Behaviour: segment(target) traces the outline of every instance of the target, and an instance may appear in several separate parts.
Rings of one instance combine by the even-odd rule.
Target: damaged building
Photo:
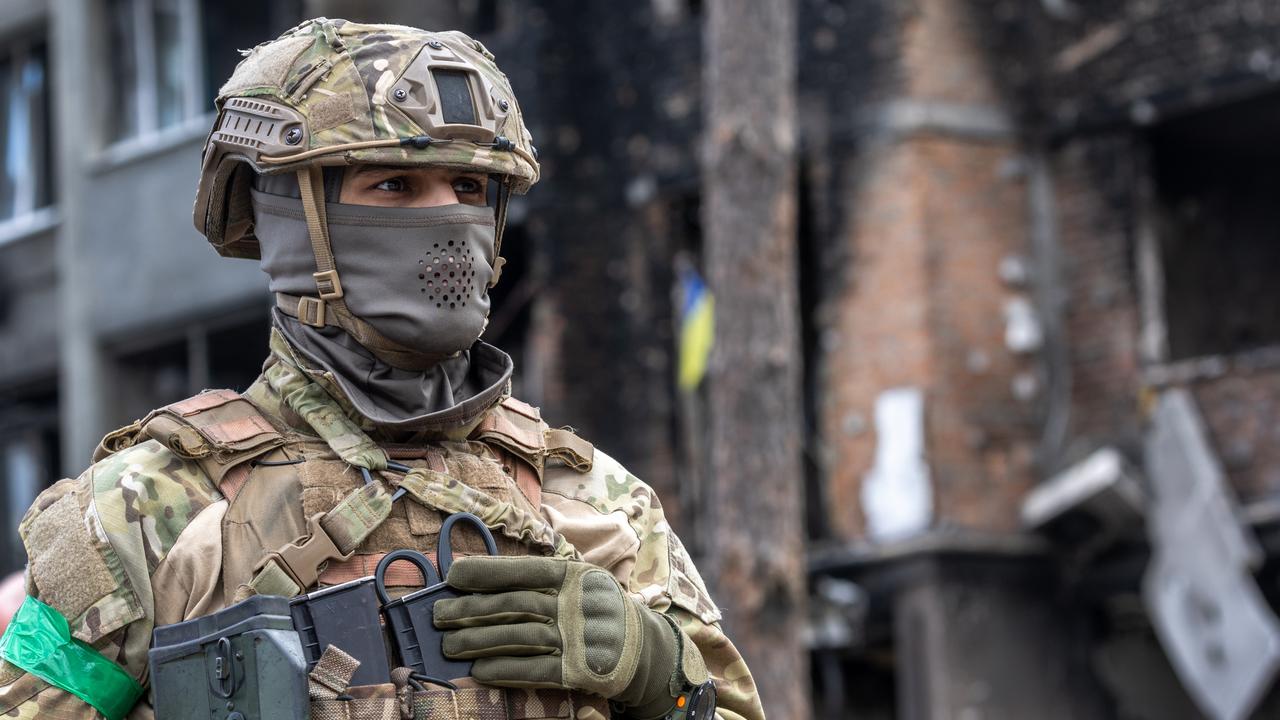
[[[814,665],[823,717],[1212,718],[1274,717],[1280,707],[1271,695],[1278,658],[1274,559],[1280,359],[1279,224],[1271,194],[1277,140],[1270,117],[1280,102],[1280,7],[1263,2],[959,2],[924,0],[911,3],[808,3],[801,35],[801,91],[816,126],[807,129],[810,188],[826,188],[821,267],[843,270],[824,280],[817,305],[822,507],[830,508],[827,542],[812,554],[819,622]],[[851,94],[834,89],[858,66],[864,87]]]
[[[1280,150],[1280,5],[1262,0],[795,0],[796,60],[798,283],[804,475],[793,480],[805,503],[813,718],[1257,718],[1280,716],[1275,678],[1280,656],[1280,206],[1272,197]],[[658,489],[676,528],[701,563],[720,519],[708,499],[714,472],[703,450],[704,398],[676,387],[681,273],[703,263],[703,117],[705,2],[686,0],[609,3],[498,0],[213,2],[208,0],[0,0],[0,511],[6,519],[0,569],[15,570],[25,561],[13,527],[41,487],[83,468],[102,433],[206,387],[244,387],[258,372],[268,328],[265,279],[252,263],[219,262],[192,228],[189,213],[214,91],[244,49],[318,13],[462,29],[482,39],[509,72],[543,159],[543,184],[510,208],[506,268],[487,338],[516,357],[516,392],[557,424],[572,424]]]

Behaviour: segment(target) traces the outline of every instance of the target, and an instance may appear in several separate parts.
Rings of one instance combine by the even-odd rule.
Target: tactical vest
[[[384,554],[404,547],[435,557],[443,517],[462,510],[481,516],[497,541],[499,554],[576,555],[576,551],[545,522],[540,512],[542,474],[547,462],[560,462],[583,472],[590,470],[593,447],[569,431],[548,428],[536,408],[508,396],[488,411],[465,440],[414,446],[381,446],[393,461],[426,471],[432,485],[413,488],[372,523],[363,502],[369,488],[363,473],[340,458],[329,444],[271,420],[240,394],[216,389],[162,408],[140,421],[105,437],[94,460],[150,437],[181,457],[198,464],[229,502],[222,524],[222,568],[224,597],[230,602],[269,587],[269,594],[285,594],[371,575]],[[313,719],[541,720],[545,718],[609,718],[607,703],[596,696],[555,690],[514,690],[486,687],[462,678],[456,691],[411,684],[406,672],[394,673],[392,684],[348,687],[342,664],[323,660],[310,675]],[[424,586],[420,571],[405,563],[395,563],[386,574],[386,585],[404,592]],[[483,539],[471,528],[459,528],[452,539],[456,555],[484,553]]]

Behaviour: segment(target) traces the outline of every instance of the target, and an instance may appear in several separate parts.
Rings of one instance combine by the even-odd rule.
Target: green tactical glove
[[[475,659],[472,676],[482,683],[520,688],[564,688],[597,694],[626,706],[631,717],[658,718],[675,708],[676,695],[689,683],[704,683],[708,676],[700,654],[671,618],[650,609],[625,593],[609,572],[588,563],[555,558],[474,556],[455,560],[446,578],[449,585],[463,592],[484,593],[439,601],[434,605],[434,624],[445,631],[443,653],[452,659]]]

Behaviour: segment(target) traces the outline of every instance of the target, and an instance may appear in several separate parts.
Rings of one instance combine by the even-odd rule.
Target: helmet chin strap
[[[501,254],[503,236],[505,230],[508,210],[513,192],[512,183],[503,175],[497,181],[499,185],[495,214],[495,240],[493,274],[489,284],[490,289],[499,282],[506,260]]]
[[[427,353],[407,347],[388,338],[367,322],[355,316],[346,305],[342,285],[334,260],[327,224],[322,170],[320,166],[313,165],[297,170],[297,176],[303,209],[315,262],[317,297],[297,296],[277,292],[277,305],[285,313],[312,327],[336,326],[348,333],[360,344],[381,360],[394,367],[416,371],[426,370],[453,355]]]

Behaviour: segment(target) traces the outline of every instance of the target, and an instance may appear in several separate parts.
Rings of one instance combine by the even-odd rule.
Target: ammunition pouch
[[[389,672],[372,577],[291,599],[259,595],[205,617],[156,628],[149,654],[153,705],[157,718],[207,717],[216,720],[467,720],[542,720],[583,717],[609,717],[603,701],[560,690],[519,690],[480,686],[467,678],[450,682],[429,678],[406,666]],[[584,701],[599,714],[577,714]]]
[[[313,672],[329,648],[341,648],[345,654],[357,659],[358,667],[343,682],[358,685],[372,685],[390,682],[391,675],[379,617],[379,602],[371,576],[296,597],[290,601],[290,611],[301,642],[308,669]]]
[[[443,654],[443,631],[437,629],[433,623],[434,607],[439,600],[458,597],[462,594],[448,585],[444,580],[452,563],[451,530],[458,521],[473,525],[481,530],[489,556],[497,554],[494,539],[478,517],[468,513],[456,513],[449,516],[442,526],[438,551],[439,573],[435,571],[425,557],[411,551],[396,551],[385,556],[376,570],[374,587],[382,600],[389,633],[401,663],[417,674],[425,677],[445,679],[470,676],[473,662],[469,660],[452,660]],[[397,558],[417,564],[428,582],[426,587],[393,600],[387,593],[384,582],[386,571]]]
[[[211,718],[215,720],[255,720],[263,717],[281,720],[305,720],[308,716],[308,698],[303,651],[289,612],[288,599],[270,596],[257,596],[208,616],[156,628],[149,656],[153,706],[157,718]]]

